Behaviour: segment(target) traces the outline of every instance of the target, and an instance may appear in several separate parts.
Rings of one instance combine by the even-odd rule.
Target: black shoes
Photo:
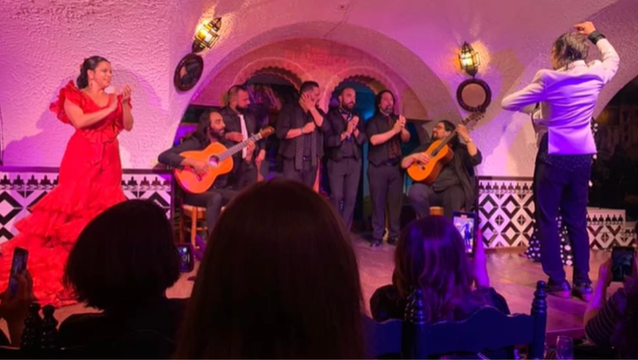
[[[591,283],[586,282],[578,284],[574,283],[572,294],[577,297],[586,302],[590,301],[593,295],[593,290],[591,286]]]
[[[398,238],[392,238],[387,240],[388,244],[395,246],[396,246],[397,242],[398,242]]]
[[[557,283],[549,279],[547,286],[547,291],[549,294],[563,298],[570,298],[572,295],[584,301],[589,302],[593,295],[593,290],[591,286],[591,283],[587,282],[579,283],[580,284],[574,283],[573,290],[567,281],[563,281],[562,283]]]
[[[547,284],[547,293],[551,295],[557,296],[563,298],[571,298],[571,289],[569,283],[566,281],[562,281],[561,283],[557,283],[550,279]]]

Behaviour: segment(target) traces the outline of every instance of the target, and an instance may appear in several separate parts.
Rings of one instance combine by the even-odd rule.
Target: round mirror
[[[457,90],[457,100],[460,106],[464,109],[471,112],[485,112],[491,101],[491,90],[485,81],[473,78],[466,80],[460,84]]]
[[[199,55],[193,54],[189,54],[183,58],[178,65],[175,71],[174,78],[174,84],[177,89],[181,91],[187,91],[193,88],[197,83],[203,72],[203,59]]]

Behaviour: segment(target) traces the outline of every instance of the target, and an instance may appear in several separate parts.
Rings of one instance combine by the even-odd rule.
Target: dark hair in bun
[[[87,72],[90,70],[95,70],[101,62],[109,62],[108,60],[102,57],[98,56],[91,56],[93,57],[86,58],[82,64],[80,70],[80,74],[76,81],[77,87],[80,89],[86,88],[88,85],[88,76]]]

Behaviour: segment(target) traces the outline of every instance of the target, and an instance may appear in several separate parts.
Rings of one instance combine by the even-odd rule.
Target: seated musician
[[[218,111],[208,110],[201,115],[197,129],[181,143],[159,155],[158,161],[165,165],[176,168],[190,167],[199,174],[206,174],[214,165],[204,161],[186,158],[180,155],[183,151],[192,151],[203,150],[212,143],[220,142],[228,148],[235,143],[230,143],[224,138],[225,126],[222,116]],[[208,191],[200,194],[186,193],[183,201],[187,204],[206,208],[206,221],[209,232],[213,229],[215,223],[221,211],[222,206],[226,204],[235,196],[236,192],[233,188],[232,171],[230,174],[220,175]],[[249,142],[247,155],[244,161],[251,161],[255,143]]]
[[[453,159],[441,169],[440,174],[431,185],[415,182],[408,191],[408,198],[418,217],[429,216],[431,206],[442,206],[446,217],[451,218],[453,211],[468,210],[472,209],[475,198],[475,193],[474,185],[470,179],[474,174],[473,167],[482,163],[482,155],[470,137],[467,128],[460,124],[456,126],[447,120],[442,120],[437,123],[432,132],[432,142],[425,143],[416,149],[413,153],[402,160],[401,165],[404,169],[407,168],[415,162],[428,163],[431,158],[425,152],[434,141],[443,139],[455,132],[459,134],[448,143],[454,154]],[[460,143],[459,136],[463,139],[465,144]]]

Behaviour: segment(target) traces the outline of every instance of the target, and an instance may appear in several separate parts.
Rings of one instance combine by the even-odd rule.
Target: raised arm
[[[537,72],[531,83],[521,90],[505,97],[502,101],[501,105],[503,109],[513,111],[523,111],[523,109],[530,105],[535,104],[544,100],[544,92],[543,69],[542,71]]]
[[[378,127],[376,123],[377,119],[370,121],[368,126],[367,133],[371,144],[376,146],[385,143],[395,136],[401,132],[401,127],[399,122],[397,121],[393,127],[389,130],[382,133],[378,133]]]
[[[132,116],[131,95],[132,89],[127,84],[123,90],[121,97],[122,108],[123,114],[123,126],[126,131],[131,131],[133,127],[134,121],[133,114]]]

